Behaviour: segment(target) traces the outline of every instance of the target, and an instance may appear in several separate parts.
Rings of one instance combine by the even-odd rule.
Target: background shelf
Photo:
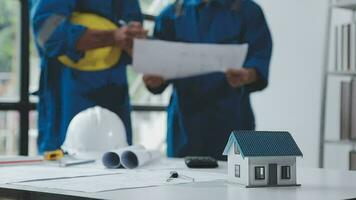
[[[356,71],[329,71],[328,74],[332,75],[336,75],[351,76],[356,76]]]
[[[339,8],[349,9],[352,10],[356,10],[356,0],[339,0],[332,6]]]
[[[356,140],[326,140],[323,142],[330,144],[343,144],[356,145]]]

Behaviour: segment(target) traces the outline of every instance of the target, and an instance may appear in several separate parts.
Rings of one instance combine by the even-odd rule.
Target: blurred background
[[[320,0],[256,0],[263,8],[271,29],[274,41],[274,49],[270,77],[270,85],[266,90],[252,96],[257,120],[257,130],[286,130],[291,132],[304,153],[304,157],[299,163],[304,166],[313,167],[324,167],[351,170],[349,157],[351,152],[356,150],[354,140],[340,140],[339,136],[340,124],[339,117],[340,113],[338,97],[340,92],[338,85],[343,78],[339,73],[327,73],[334,69],[332,56],[335,45],[333,31],[335,25],[353,20],[354,16],[352,10],[333,8],[334,1]],[[38,134],[36,126],[37,120],[36,104],[37,100],[36,96],[30,94],[37,90],[39,75],[39,59],[36,53],[28,23],[28,2],[24,0],[0,0],[0,155],[13,155],[22,154],[37,155],[36,139]],[[158,96],[153,96],[146,90],[140,75],[136,74],[129,68],[128,72],[131,98],[133,106],[132,118],[134,135],[134,143],[140,143],[149,148],[156,148],[164,152],[166,148],[166,114],[165,109],[169,101],[171,89],[166,90],[165,94]],[[151,33],[154,25],[154,17],[167,5],[174,0],[140,0],[142,10],[145,15],[145,26]],[[334,100],[327,100],[326,97],[337,98]],[[347,77],[355,75],[346,73]],[[327,85],[337,85],[331,88]]]

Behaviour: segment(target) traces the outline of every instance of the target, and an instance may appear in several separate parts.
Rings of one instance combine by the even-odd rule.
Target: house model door
[[[268,173],[269,171],[268,178],[268,185],[273,186],[277,185],[277,164],[269,164],[269,168]]]

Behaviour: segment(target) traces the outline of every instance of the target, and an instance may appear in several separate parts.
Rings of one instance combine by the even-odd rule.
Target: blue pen
[[[121,19],[119,21],[118,19],[118,24],[121,26],[126,26],[129,24],[127,22]]]
[[[118,23],[121,27],[125,26],[129,26],[130,24],[125,21],[121,19],[117,21],[119,22]],[[145,39],[156,39],[154,37],[150,36],[149,36]]]

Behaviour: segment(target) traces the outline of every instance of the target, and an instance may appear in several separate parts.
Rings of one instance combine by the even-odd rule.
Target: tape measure
[[[57,161],[63,158],[64,157],[64,153],[63,150],[60,149],[58,150],[45,152],[44,155],[44,160],[49,161]]]

